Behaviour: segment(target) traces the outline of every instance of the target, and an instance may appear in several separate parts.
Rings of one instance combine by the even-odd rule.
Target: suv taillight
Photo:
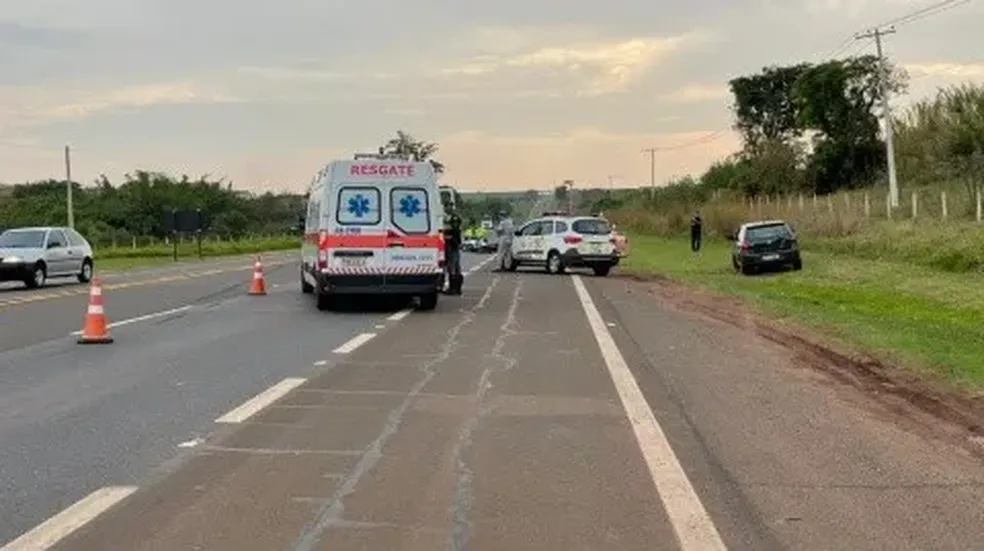
[[[582,242],[584,240],[579,236],[565,236],[564,239],[564,243],[570,245],[575,245]]]
[[[742,242],[740,246],[741,253],[742,252],[750,252],[752,248],[751,244],[748,242]]]

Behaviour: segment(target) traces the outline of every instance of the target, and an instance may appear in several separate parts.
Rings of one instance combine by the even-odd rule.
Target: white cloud
[[[661,62],[689,47],[703,43],[710,37],[698,32],[665,37],[640,37],[620,39],[587,39],[576,41],[545,43],[546,38],[557,40],[556,33],[537,33],[506,29],[477,29],[472,40],[474,54],[456,59],[401,60],[384,69],[372,67],[361,70],[339,71],[305,65],[300,67],[241,67],[238,73],[273,81],[333,82],[356,81],[365,84],[375,81],[389,88],[398,80],[419,85],[431,84],[425,90],[438,89],[447,94],[451,88],[473,90],[471,97],[486,90],[498,96],[501,92],[522,97],[595,96],[626,91]],[[421,94],[431,95],[421,87]]]
[[[934,77],[945,79],[958,79],[962,80],[971,79],[978,79],[984,77],[984,61],[973,63],[936,62],[926,63],[912,63],[904,65],[905,70],[914,78]]]
[[[124,108],[143,108],[158,105],[219,103],[231,103],[245,101],[223,91],[217,86],[187,80],[134,85],[115,88],[63,92],[46,87],[12,87],[0,88],[0,125],[6,127],[31,126],[87,117],[103,111]]]
[[[727,86],[721,85],[713,85],[694,83],[684,86],[672,92],[662,96],[663,99],[672,103],[697,103],[709,101],[717,101],[727,99],[730,95],[730,91]]]
[[[516,78],[516,71],[522,71],[525,75],[541,79],[564,77],[575,79],[581,83],[575,90],[576,95],[594,96],[625,91],[661,62],[688,46],[695,45],[707,37],[697,33],[666,37],[639,37],[620,40],[600,40],[545,46],[521,52],[501,55],[480,55],[459,64],[442,69],[441,74],[455,78],[490,77]],[[523,42],[517,39],[515,43]]]

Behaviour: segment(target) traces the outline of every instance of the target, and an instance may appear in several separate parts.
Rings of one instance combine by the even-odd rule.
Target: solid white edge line
[[[363,333],[358,335],[357,335],[332,351],[336,354],[348,354],[354,351],[377,335],[374,333]]]
[[[187,304],[186,306],[140,316],[123,320],[113,323],[107,324],[107,328],[111,329],[117,327],[167,316],[191,310],[193,306]],[[73,336],[81,335],[83,331],[76,331],[71,334]]]
[[[138,489],[134,486],[117,486],[115,487],[105,487],[95,491],[0,549],[0,551],[44,551],[53,547],[60,541],[94,519],[117,503],[130,495]]]
[[[307,381],[303,378],[286,378],[252,398],[246,402],[217,419],[215,423],[241,423],[254,415],[291,391]]]
[[[726,547],[712,520],[700,500],[674,452],[637,382],[617,346],[580,277],[575,275],[572,279],[577,294],[600,349],[606,366],[620,398],[654,483],[676,535],[682,551],[727,551]]]

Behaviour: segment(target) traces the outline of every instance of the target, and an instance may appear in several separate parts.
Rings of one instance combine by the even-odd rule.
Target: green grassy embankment
[[[756,309],[773,318],[813,328],[859,348],[890,359],[909,369],[965,388],[984,389],[984,275],[980,271],[983,242],[962,236],[957,230],[942,230],[925,238],[905,226],[894,229],[885,228],[838,239],[819,237],[812,247],[804,236],[804,271],[754,276],[734,275],[730,265],[728,244],[717,239],[707,243],[699,255],[691,253],[687,241],[644,235],[630,236],[631,253],[622,270],[633,272],[657,272],[685,284],[706,287],[721,294],[742,297]],[[947,247],[940,247],[938,237],[949,235],[955,240]]]
[[[114,247],[95,248],[94,255],[97,268],[101,271],[116,271],[138,267],[173,263],[173,248],[170,244],[145,247]],[[300,237],[282,236],[282,237],[262,238],[220,242],[210,241],[202,243],[202,257],[207,258],[226,257],[289,250],[300,250]],[[178,245],[178,262],[193,262],[198,260],[198,250],[195,241],[189,241]]]

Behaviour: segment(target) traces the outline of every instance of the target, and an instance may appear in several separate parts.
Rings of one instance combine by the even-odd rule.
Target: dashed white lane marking
[[[362,333],[354,337],[347,342],[333,350],[334,353],[339,354],[349,354],[376,336],[376,333]]]
[[[495,256],[490,256],[492,257],[487,258],[481,262],[479,264],[462,273],[466,277],[476,272],[495,259]]]
[[[389,321],[400,321],[409,315],[412,311],[411,309],[407,309],[395,313],[391,315],[386,319]]]
[[[167,316],[184,312],[192,309],[192,305],[187,305],[178,308],[152,313],[107,324],[107,328],[113,328]],[[71,334],[73,336],[81,335],[83,331],[76,331]]]
[[[305,383],[307,379],[301,378],[287,378],[282,381],[274,385],[216,420],[217,423],[241,423],[285,395],[292,390]]]
[[[198,438],[179,443],[178,446],[180,448],[192,448],[204,443],[204,439]]]
[[[412,313],[414,309],[407,309],[395,313],[386,318],[389,321],[397,322],[402,320]],[[494,257],[489,257],[470,269],[462,273],[463,277],[467,277],[475,273],[494,259]],[[380,326],[376,327],[380,329]]]
[[[572,280],[577,294],[600,349],[608,371],[618,393],[652,478],[677,537],[682,551],[727,551],[726,547],[712,520],[697,495],[622,355],[579,276],[573,276]]]
[[[99,489],[5,546],[0,551],[44,551],[53,547],[60,541],[94,519],[114,505],[136,491],[137,487],[133,486],[119,486]]]
[[[314,362],[313,366],[323,366],[327,365],[328,362],[325,360],[321,360]]]

